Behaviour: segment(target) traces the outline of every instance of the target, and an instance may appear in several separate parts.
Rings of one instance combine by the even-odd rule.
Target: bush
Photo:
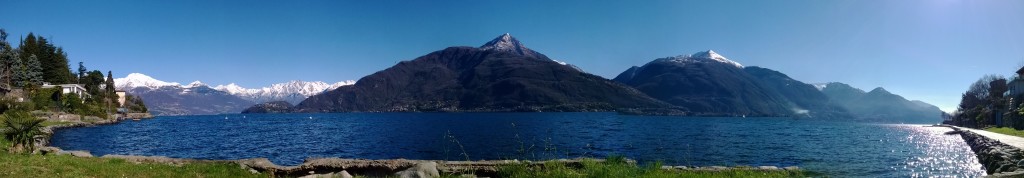
[[[3,134],[5,139],[11,141],[12,145],[9,151],[13,152],[17,152],[25,150],[34,150],[35,137],[44,133],[41,131],[43,120],[36,118],[27,112],[19,110],[9,110],[3,114],[2,118],[3,120]]]
[[[47,89],[39,89],[31,93],[30,91],[31,101],[34,105],[34,110],[50,110],[54,108],[54,103],[52,99],[52,94],[58,90],[54,88],[49,88]]]

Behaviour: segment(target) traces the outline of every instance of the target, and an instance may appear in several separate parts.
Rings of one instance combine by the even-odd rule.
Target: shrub
[[[30,114],[24,111],[18,110],[11,110],[4,113],[2,117],[3,121],[3,132],[4,138],[12,142],[11,152],[17,152],[25,150],[34,150],[35,137],[44,133],[41,131],[43,120],[35,118]]]

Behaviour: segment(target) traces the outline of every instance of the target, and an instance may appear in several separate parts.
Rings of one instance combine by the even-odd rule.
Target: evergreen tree
[[[24,61],[26,61],[27,60],[17,59],[12,61],[11,69],[12,73],[11,80],[12,80],[12,84],[16,87],[20,87],[24,86],[24,84],[28,75],[27,74],[25,68]],[[35,58],[35,56],[30,56],[30,58]]]
[[[115,86],[114,81],[112,77],[112,72],[110,71],[109,70],[106,77],[105,86],[105,91],[112,97],[110,98],[114,98],[116,97]]]
[[[99,85],[105,83],[105,78],[101,72],[97,70],[87,72],[84,78],[80,81],[84,86],[89,94],[94,96],[95,97],[102,97],[102,92],[100,92],[100,88]]]
[[[3,82],[0,85],[4,85],[10,88],[11,84],[11,78],[13,74],[12,72],[14,61],[19,59],[17,52],[10,43],[6,41],[7,34],[4,29],[0,28],[0,82]]]
[[[44,81],[43,76],[43,68],[41,65],[39,60],[33,55],[26,61],[25,65],[25,69],[26,77],[24,81],[29,82],[22,86],[33,86],[40,85]]]
[[[26,60],[30,56],[35,55],[42,68],[42,75],[44,81],[56,84],[66,83],[70,83],[74,77],[71,73],[66,54],[60,47],[57,47],[52,44],[45,38],[36,36],[32,33],[30,33],[23,41],[18,48],[21,50],[20,56],[22,60]],[[27,61],[22,61],[26,63],[27,65]]]
[[[77,79],[78,83],[81,83],[81,80],[84,78],[87,71],[87,70],[84,65],[84,62],[79,62],[78,65],[79,65],[77,75]]]

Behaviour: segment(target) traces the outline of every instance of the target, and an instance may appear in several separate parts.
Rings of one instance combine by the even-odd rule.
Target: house
[[[1008,84],[1008,94],[1011,98],[1015,98],[1020,95],[1024,93],[1024,79],[1022,79],[1022,76],[1024,76],[1024,67],[1016,71],[1017,75]]]
[[[90,97],[90,96],[84,86],[80,84],[67,84],[53,85],[46,83],[45,83],[40,87],[43,88],[53,88],[60,87],[61,89],[62,94],[66,94],[71,93],[77,94],[81,99],[84,99]]]
[[[117,100],[119,104],[119,106],[124,106],[124,105],[126,101],[126,97],[127,95],[126,91],[122,90],[115,90],[115,94],[118,96]]]

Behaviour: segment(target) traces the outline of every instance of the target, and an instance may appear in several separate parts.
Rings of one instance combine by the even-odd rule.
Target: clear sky
[[[529,47],[557,60],[571,63],[591,73],[610,78],[633,65],[641,65],[654,59],[711,49],[746,66],[760,66],[778,70],[806,83],[843,82],[868,91],[878,86],[908,98],[926,101],[949,111],[955,108],[961,94],[971,83],[985,74],[1009,75],[1024,63],[1024,0],[958,0],[720,1],[487,1],[465,0],[443,1],[35,1],[0,0],[0,26],[13,35],[7,40],[17,43],[19,36],[32,32],[47,37],[65,49],[75,70],[78,61],[84,61],[89,69],[112,70],[117,78],[133,72],[143,73],[165,81],[186,83],[197,80],[213,85],[233,83],[252,88],[293,80],[332,82],[357,79],[395,64],[450,46],[478,46],[504,33],[510,33]]]

